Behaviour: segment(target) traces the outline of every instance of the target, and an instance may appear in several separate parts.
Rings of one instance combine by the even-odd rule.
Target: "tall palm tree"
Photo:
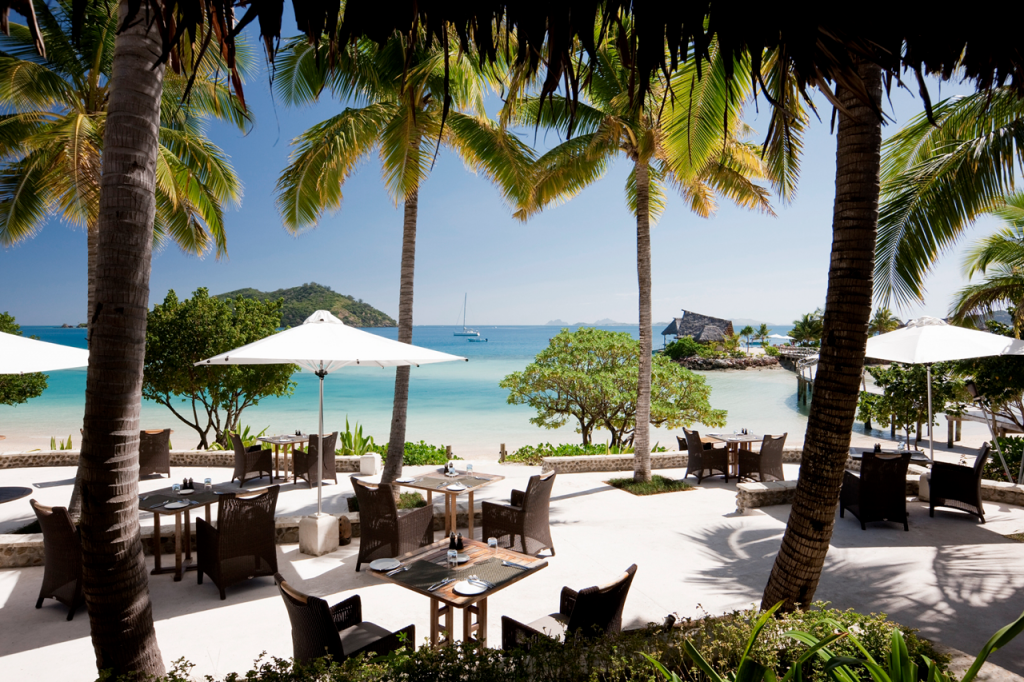
[[[314,126],[293,141],[295,149],[290,162],[278,181],[278,204],[288,230],[299,231],[315,225],[325,212],[340,209],[344,183],[355,171],[358,163],[376,150],[381,162],[384,182],[394,202],[403,204],[403,234],[400,279],[398,340],[411,344],[413,327],[413,292],[419,189],[431,170],[439,144],[459,154],[470,169],[482,171],[498,185],[513,206],[526,183],[532,152],[514,136],[486,117],[483,98],[487,88],[501,86],[496,65],[484,66],[474,54],[459,54],[458,48],[420,40],[410,47],[403,36],[395,36],[381,48],[367,39],[342,52],[333,63],[305,41],[294,41],[280,58],[275,79],[276,92],[289,104],[299,105],[314,101],[325,89],[342,101],[354,100],[357,104]],[[389,444],[382,480],[389,483],[400,475],[404,455],[410,367],[397,367]],[[444,86],[447,75],[450,100],[446,103]]]
[[[11,36],[0,36],[0,104],[7,113],[0,115],[0,155],[4,160],[0,170],[0,245],[9,246],[33,237],[52,216],[87,230],[88,290],[87,321],[92,319],[94,308],[101,160],[110,89],[111,64],[118,24],[116,0],[87,3],[85,21],[78,39],[73,39],[71,0],[63,0],[52,7],[40,3],[36,15],[48,51],[44,58],[36,53],[35,39],[27,26],[11,25]],[[248,125],[247,117],[226,86],[215,78],[217,63],[201,68],[187,103],[181,102],[186,77],[170,74],[162,91],[160,141],[156,172],[156,208],[155,237],[158,244],[173,240],[184,252],[200,256],[215,247],[218,258],[227,253],[222,206],[239,202],[242,187],[224,153],[204,135],[203,120],[211,118],[229,122],[244,130]],[[249,52],[242,44],[242,62],[249,60]]]
[[[893,315],[891,311],[888,307],[880,307],[875,313],[869,322],[868,331],[869,335],[884,334],[895,330],[899,328],[902,321]]]
[[[789,332],[789,336],[793,339],[796,344],[802,346],[818,346],[821,342],[823,331],[823,311],[819,308],[813,312],[803,314],[801,318],[793,321],[793,329]]]
[[[716,43],[709,46],[710,62],[701,64],[694,57],[666,82],[654,80],[643,103],[631,104],[632,83],[627,62],[636,55],[623,55],[611,39],[599,45],[586,76],[587,85],[578,104],[556,95],[543,99],[533,96],[510,97],[502,116],[521,125],[544,125],[569,138],[537,159],[533,179],[517,216],[524,221],[550,204],[565,201],[600,179],[614,159],[623,155],[633,166],[625,187],[627,205],[636,218],[640,353],[636,418],[634,479],[651,481],[650,444],[649,438],[652,342],[650,225],[665,209],[667,187],[675,188],[696,215],[707,217],[714,213],[720,196],[739,205],[772,214],[767,191],[752,180],[773,175],[755,147],[739,140],[750,131],[739,119],[748,79],[740,74],[729,84],[727,66],[742,74],[747,64],[727,64]],[[703,68],[702,78],[697,79],[697,68]]]
[[[922,113],[885,142],[875,272],[877,298],[883,303],[911,304],[923,300],[925,278],[942,252],[948,251],[979,216],[1006,208],[1005,195],[1012,191],[1015,175],[1024,169],[1024,102],[1011,87],[946,99],[934,107],[934,124]]]
[[[979,241],[964,256],[964,275],[969,278],[977,274],[985,275],[981,281],[968,284],[957,293],[951,306],[950,317],[957,323],[974,322],[997,309],[1009,309],[1013,311],[1012,325],[1015,337],[1019,338],[1024,327],[1024,209],[1024,194],[1017,193],[1007,198],[1006,207],[999,212],[1011,223],[1002,230]]]
[[[740,330],[739,335],[745,338],[748,354],[750,349],[750,342],[753,337],[755,337],[756,333],[752,326],[746,325]]]
[[[768,342],[769,337],[771,334],[771,330],[766,323],[761,323],[755,332],[754,339],[760,342],[762,349]]]

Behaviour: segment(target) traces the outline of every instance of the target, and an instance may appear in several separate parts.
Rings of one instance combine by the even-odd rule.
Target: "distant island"
[[[314,282],[295,287],[268,292],[263,292],[253,288],[245,288],[217,295],[215,298],[225,300],[239,297],[261,300],[271,300],[284,299],[282,326],[291,327],[301,324],[310,315],[317,310],[328,310],[350,326],[359,327],[394,327],[398,324],[393,318],[359,299],[349,295],[340,294],[327,287]]]

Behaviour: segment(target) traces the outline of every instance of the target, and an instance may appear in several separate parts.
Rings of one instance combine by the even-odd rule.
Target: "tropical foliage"
[[[755,331],[753,338],[759,342],[763,349],[767,347],[771,330],[767,324],[761,323],[759,327]]]
[[[958,376],[973,381],[979,394],[990,409],[1024,429],[1024,357],[1008,355],[969,359],[953,363],[954,371]],[[988,332],[1010,337],[1014,336],[1013,328],[990,319],[986,324]]]
[[[265,292],[252,288],[240,289],[215,296],[229,302],[238,297],[268,301],[283,300],[282,317],[282,326],[291,327],[299,325],[317,310],[327,310],[344,321],[346,325],[358,327],[393,327],[397,324],[394,319],[360,299],[350,295],[344,295],[333,291],[330,287],[313,282],[294,287]]]
[[[228,432],[237,430],[244,409],[259,403],[265,397],[290,395],[296,385],[290,380],[296,366],[283,364],[257,365],[204,365],[196,367],[194,363],[272,335],[280,325],[281,302],[263,302],[239,297],[232,304],[209,297],[206,288],[198,288],[190,299],[179,300],[173,290],[168,292],[162,304],[155,305],[148,315],[143,392],[145,397],[169,408],[174,415],[198,434],[200,448],[209,447],[209,430],[214,431],[214,441],[225,447]]]
[[[48,375],[40,373],[32,373],[28,374],[0,374],[0,405],[20,405],[30,399],[40,396],[47,387]],[[22,336],[21,328],[16,322],[14,317],[6,312],[0,314],[0,332],[18,336]]]
[[[747,347],[747,351],[749,354],[751,338],[755,338],[756,332],[752,326],[746,325],[739,331],[738,335],[744,338]]]
[[[803,314],[800,319],[793,321],[794,327],[788,334],[793,340],[795,345],[800,346],[811,347],[820,345],[823,332],[823,311],[819,308],[813,312]]]
[[[868,328],[869,334],[874,335],[887,333],[898,329],[902,323],[900,319],[895,317],[889,308],[882,307],[877,310],[871,319]]]
[[[505,461],[517,463],[541,466],[545,457],[564,457],[595,456],[621,454],[633,454],[635,450],[632,446],[614,445],[607,443],[593,443],[589,445],[571,444],[564,444],[554,445],[550,443],[545,443],[534,446],[530,445],[523,446],[508,454]],[[666,448],[656,443],[651,449],[652,452],[665,452]]]
[[[590,445],[594,429],[609,430],[611,446],[633,445],[637,414],[637,369],[642,351],[639,342],[626,332],[613,332],[590,328],[581,328],[573,333],[563,328],[523,371],[511,373],[500,382],[500,386],[509,391],[508,404],[530,404],[538,413],[530,421],[538,426],[551,429],[563,426],[571,419],[575,420],[584,445]],[[652,425],[676,428],[697,422],[710,426],[725,425],[726,411],[713,409],[709,402],[711,390],[703,379],[660,354],[653,359],[650,421]]]
[[[911,434],[916,432],[918,424],[928,424],[928,387],[926,367],[922,364],[893,363],[886,367],[868,367],[867,371],[873,378],[877,386],[883,390],[883,395],[861,394],[857,418],[862,421],[875,421],[888,424],[893,419],[898,429],[904,430],[908,443]],[[955,363],[935,363],[931,368],[933,424],[938,424],[937,419],[946,412],[956,413],[961,410],[967,397],[962,380],[954,377]]]

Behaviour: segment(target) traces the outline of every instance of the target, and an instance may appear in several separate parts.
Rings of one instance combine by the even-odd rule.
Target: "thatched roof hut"
[[[712,325],[706,325],[696,340],[702,343],[706,343],[719,342],[724,340],[725,336],[722,330],[718,326]]]
[[[690,311],[682,310],[683,315],[674,319],[662,332],[663,337],[672,336],[677,339],[689,336],[698,341],[716,342],[734,334],[732,322],[728,320],[704,315]],[[702,338],[706,332],[710,336],[706,339]]]

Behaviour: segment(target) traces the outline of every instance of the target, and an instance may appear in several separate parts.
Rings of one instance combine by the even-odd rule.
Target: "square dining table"
[[[739,470],[738,461],[738,454],[739,450],[751,450],[751,443],[759,443],[763,442],[763,436],[755,434],[734,432],[735,433],[708,433],[707,436],[716,440],[727,444],[729,452],[730,475],[738,475]]]
[[[191,535],[190,512],[201,508],[205,509],[205,521],[210,522],[210,507],[219,497],[216,493],[198,489],[190,495],[177,495],[169,488],[139,495],[139,510],[154,513],[153,547],[154,567],[150,574],[159,574],[174,573],[174,581],[180,581],[185,570],[196,570],[196,565],[192,563],[191,548]],[[175,522],[174,536],[175,540],[175,567],[162,567],[161,534],[161,519],[162,515],[173,515]],[[167,509],[167,503],[188,502],[187,506],[175,509]],[[182,554],[184,544],[184,559]]]
[[[454,643],[455,609],[461,609],[463,613],[463,641],[476,640],[483,648],[487,642],[487,598],[548,566],[546,560],[503,548],[491,549],[484,543],[474,540],[464,540],[464,548],[461,553],[468,555],[468,560],[455,570],[447,567],[448,540],[445,539],[396,558],[407,569],[397,572],[372,572],[380,579],[394,583],[430,599],[430,644],[434,649]],[[459,595],[454,589],[457,582],[473,574],[495,585],[482,593],[470,596]],[[457,579],[433,590],[428,589],[445,579]],[[502,562],[510,562],[516,566],[505,566]]]
[[[273,436],[265,436],[256,438],[262,443],[273,445],[275,476],[277,478],[283,478],[287,483],[288,473],[288,450],[297,446],[305,444],[309,442],[309,435],[275,435]],[[283,453],[284,467],[284,477],[280,476],[281,469],[279,459],[279,449]],[[294,458],[292,458],[293,466],[293,482],[297,482],[294,476]]]
[[[427,504],[431,506],[433,493],[443,493],[445,497],[445,536],[449,535],[457,529],[457,497],[467,492],[469,509],[468,520],[468,537],[472,538],[474,529],[474,497],[475,491],[493,482],[503,480],[505,476],[467,471],[456,470],[454,476],[448,476],[443,469],[436,472],[432,472],[406,480],[396,480],[393,485],[425,491],[427,495]],[[448,487],[457,484],[464,486],[460,489],[452,490]]]

